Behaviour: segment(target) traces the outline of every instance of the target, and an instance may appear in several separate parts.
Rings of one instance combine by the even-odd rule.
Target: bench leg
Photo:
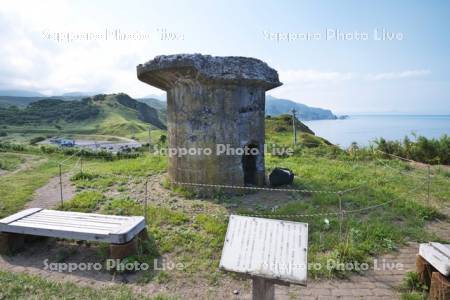
[[[0,254],[5,255],[13,255],[23,250],[24,246],[25,236],[21,234],[12,233],[0,232]]]
[[[130,256],[138,254],[138,250],[142,242],[148,239],[148,234],[146,229],[143,229],[140,233],[129,242],[124,244],[111,244],[110,247],[110,258],[113,259],[122,259],[128,256]]]
[[[428,299],[433,300],[446,300],[450,299],[450,280],[438,272],[433,272],[432,274],[430,290],[429,297]]]
[[[110,258],[113,259],[123,259],[123,258],[137,254],[138,247],[136,238],[134,238],[134,239],[127,243],[123,244],[111,244],[110,247]]]
[[[432,273],[436,271],[437,270],[422,257],[420,255],[416,255],[416,270],[419,276],[420,282],[426,285],[427,289],[429,289],[431,284],[431,281]]]

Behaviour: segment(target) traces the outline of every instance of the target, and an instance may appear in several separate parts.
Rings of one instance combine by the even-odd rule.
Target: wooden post
[[[430,194],[431,178],[431,167],[432,166],[428,165],[428,180],[427,189],[428,199],[427,197],[428,201],[428,205],[430,202]]]
[[[149,125],[148,136],[149,134],[148,139],[149,149],[149,153],[151,153],[151,128]]]
[[[252,277],[252,299],[255,300],[274,300],[275,298],[275,291],[274,284],[271,280],[260,277]]]
[[[338,195],[339,203],[339,213],[340,211],[339,218],[340,218],[339,223],[339,235],[341,242],[342,240],[342,232],[343,216],[344,218],[342,207],[342,195],[339,191]]]
[[[294,107],[292,110],[292,119],[293,131],[293,135],[294,147],[297,143],[297,134],[296,121],[295,123],[296,117],[296,112],[297,112]]]
[[[62,177],[62,167],[60,163],[59,165],[59,177],[60,193],[60,197],[61,207],[63,207],[63,194]]]
[[[426,286],[428,290],[429,288],[431,283],[431,279],[432,273],[436,271],[436,269],[423,258],[419,255],[417,255],[416,258],[416,272],[418,273],[420,282]]]
[[[144,215],[145,223],[148,224],[147,215],[148,207],[147,209],[148,195],[148,178],[146,178],[145,185],[145,189],[144,206]]]
[[[80,171],[82,177],[83,175],[83,156],[81,152],[80,161]]]
[[[438,272],[433,272],[432,275],[430,287],[429,298],[427,299],[434,300],[446,300],[450,299],[450,280]]]

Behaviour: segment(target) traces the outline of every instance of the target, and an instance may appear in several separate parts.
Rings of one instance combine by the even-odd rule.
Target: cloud
[[[359,80],[363,79],[376,81],[383,80],[392,80],[422,77],[432,74],[430,70],[421,69],[417,70],[408,70],[393,72],[377,73],[361,74],[349,72],[327,71],[323,71],[308,69],[299,69],[295,70],[279,71],[281,81],[287,83],[327,83],[354,80]]]
[[[393,72],[384,73],[372,74],[368,74],[366,78],[369,80],[388,80],[403,79],[410,78],[423,77],[431,74],[431,70],[405,70],[407,71]]]
[[[163,92],[137,80],[135,66],[147,60],[156,54],[156,50],[147,48],[155,41],[84,41],[69,43],[58,43],[57,41],[45,39],[43,34],[44,30],[67,32],[72,31],[80,32],[89,31],[97,31],[105,29],[103,24],[76,24],[66,21],[71,27],[61,25],[60,18],[67,20],[68,14],[67,7],[58,8],[58,18],[46,18],[41,16],[37,18],[28,18],[29,12],[14,6],[10,2],[9,6],[0,6],[0,72],[0,89],[14,89],[35,91],[50,95],[57,95],[67,92],[77,91],[86,92],[125,92],[135,96],[141,96],[149,94],[159,94]],[[57,2],[46,2],[47,14],[51,14],[51,8]]]

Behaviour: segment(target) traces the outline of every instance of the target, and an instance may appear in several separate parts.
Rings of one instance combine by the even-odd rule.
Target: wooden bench
[[[419,251],[416,260],[416,266],[421,282],[425,284],[429,289],[429,299],[438,300],[446,300],[450,299],[450,245],[431,242],[420,244]]]
[[[73,212],[50,210],[38,208],[31,208],[19,212],[15,214],[0,220],[0,251],[4,254],[11,254],[16,252],[22,248],[25,236],[37,236],[70,239],[88,241],[94,241],[110,243],[110,257],[115,259],[125,257],[136,253],[139,240],[147,238],[146,226],[144,218],[139,216],[120,216]]]

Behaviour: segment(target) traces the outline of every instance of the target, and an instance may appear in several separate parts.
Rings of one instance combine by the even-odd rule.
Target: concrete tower
[[[281,85],[276,71],[258,59],[242,57],[219,57],[197,54],[180,54],[178,55],[158,56],[146,63],[137,66],[137,75],[140,80],[167,92],[167,115],[168,141],[170,149],[197,149],[194,155],[173,156],[169,158],[169,177],[174,182],[181,182],[232,185],[263,185],[265,176],[264,154],[265,132],[265,91]],[[230,149],[240,149],[250,154],[235,154],[237,152],[219,153],[226,145]],[[208,155],[199,149],[212,149],[212,154]]]

